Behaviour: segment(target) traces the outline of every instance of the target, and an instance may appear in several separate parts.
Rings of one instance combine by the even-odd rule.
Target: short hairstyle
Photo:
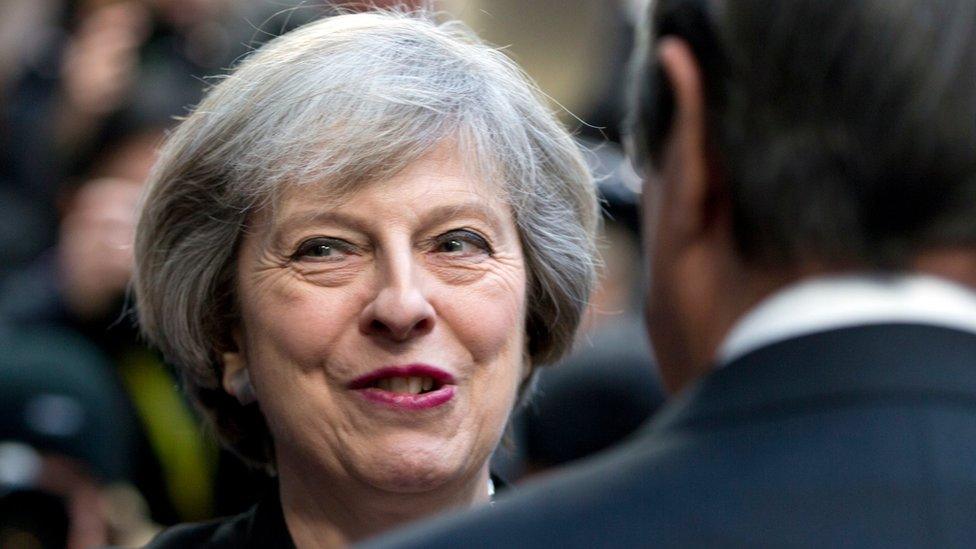
[[[524,252],[528,275],[526,332],[531,366],[554,362],[569,350],[595,278],[595,235],[600,217],[593,182],[579,147],[545,105],[538,90],[506,55],[484,44],[458,22],[435,23],[429,14],[377,12],[342,15],[317,21],[276,38],[245,59],[217,85],[169,137],[150,177],[136,236],[134,290],[142,334],[181,370],[188,393],[213,423],[222,441],[253,465],[274,465],[270,435],[257,406],[242,406],[221,388],[220,351],[229,349],[229,331],[239,320],[234,285],[236,250],[251,213],[274,204],[288,185],[325,184],[339,193],[394,175],[445,141],[453,141],[486,181],[498,182],[511,206]]]
[[[937,247],[976,245],[976,61],[976,4],[970,0],[656,0],[634,61],[632,85],[631,155],[636,161],[656,163],[671,126],[673,96],[656,59],[656,41],[669,34],[687,40],[698,60],[703,74],[709,144],[718,160],[732,208],[734,239],[741,258],[775,267],[812,259],[823,263],[883,269],[903,268],[918,252]]]

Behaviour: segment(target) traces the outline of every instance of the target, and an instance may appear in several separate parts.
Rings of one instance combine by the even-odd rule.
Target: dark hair
[[[782,266],[805,260],[895,269],[925,248],[976,244],[976,2],[969,0],[756,0],[658,0],[634,58],[631,130],[632,154],[639,162],[656,162],[672,121],[672,97],[654,54],[655,43],[661,36],[674,35],[687,40],[699,62],[704,80],[709,142],[717,159],[731,203],[735,241],[741,256],[749,261]]]

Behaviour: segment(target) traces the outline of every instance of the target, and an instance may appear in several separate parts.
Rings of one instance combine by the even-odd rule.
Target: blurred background
[[[174,370],[139,342],[126,301],[138,196],[164,135],[200,98],[211,76],[224,74],[237,58],[275,36],[340,9],[364,9],[362,2],[275,0],[0,0],[0,548],[140,546],[163,526],[236,513],[248,508],[265,488],[268,480],[217,447],[181,394]],[[587,150],[604,200],[603,273],[574,355],[541,374],[534,397],[516,414],[493,468],[513,485],[598,452],[628,437],[662,402],[640,317],[641,267],[635,191],[638,183],[619,146],[625,66],[642,0],[443,0],[430,2],[375,1],[374,6],[428,6],[464,21],[487,41],[503,48],[533,77]]]

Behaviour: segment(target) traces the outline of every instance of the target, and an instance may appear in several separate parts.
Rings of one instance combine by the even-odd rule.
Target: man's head
[[[817,272],[852,270],[913,270],[935,254],[971,251],[976,243],[976,2],[967,0],[657,0],[635,58],[631,155],[647,174],[644,199],[647,243],[651,248],[652,282],[648,305],[649,330],[668,386],[674,390],[708,370],[716,346],[733,321],[763,296],[791,280]]]

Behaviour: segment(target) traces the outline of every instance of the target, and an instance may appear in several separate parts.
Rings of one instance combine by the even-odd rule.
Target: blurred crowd
[[[2,0],[0,8],[0,547],[78,547],[143,544],[161,526],[235,513],[247,508],[268,483],[263,473],[248,470],[204,432],[182,395],[173,369],[139,341],[127,297],[140,189],[166,131],[199,99],[211,79],[225,73],[235,60],[277,35],[339,9],[361,9],[361,3],[284,0]],[[517,414],[494,467],[513,482],[600,451],[628,436],[661,402],[639,318],[640,250],[633,176],[619,147],[620,93],[635,11],[630,1],[446,0],[433,6],[465,21],[490,42],[503,46],[533,75],[587,147],[605,204],[604,272],[575,355],[540,375],[533,398]],[[430,2],[370,2],[375,5],[426,5]]]

